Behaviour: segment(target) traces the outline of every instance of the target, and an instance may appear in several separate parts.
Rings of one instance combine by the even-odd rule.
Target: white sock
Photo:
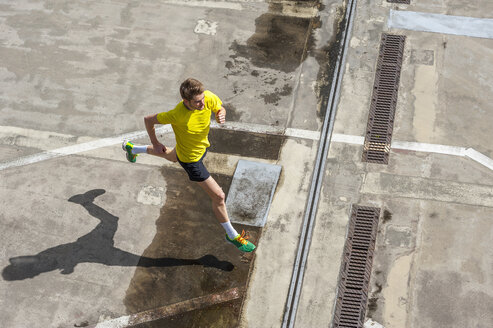
[[[132,154],[146,153],[147,151],[147,147],[148,147],[147,145],[143,146],[136,146],[134,145],[132,149]]]
[[[232,226],[230,221],[226,221],[228,222],[221,223],[222,227],[223,227],[227,234],[230,239],[234,239],[238,234],[238,232]]]

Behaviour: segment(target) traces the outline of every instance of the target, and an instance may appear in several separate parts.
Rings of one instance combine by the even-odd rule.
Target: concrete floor
[[[344,9],[344,1],[103,1],[20,1],[0,4],[0,151],[3,157],[0,163],[0,271],[0,321],[7,327],[75,327],[105,323],[113,327],[124,317],[241,287],[241,297],[144,323],[137,327],[280,327],[282,319],[318,144],[316,136],[322,123],[331,76],[336,30]],[[402,6],[374,0],[358,1],[326,171],[296,321],[296,328],[331,325],[342,253],[352,203],[382,208],[375,253],[367,318],[385,327],[493,327],[492,220],[493,170],[470,156],[459,156],[435,149],[472,149],[493,159],[491,110],[493,77],[492,40],[462,36],[387,28],[391,9],[493,19],[490,0],[468,3],[455,0],[426,1]],[[238,160],[243,159],[283,166],[264,229],[246,227],[258,247],[255,253],[245,256],[224,241],[224,232],[214,219],[207,196],[187,178],[179,166],[148,156],[140,156],[136,165],[125,161],[119,141],[127,133],[144,131],[143,116],[172,108],[179,100],[178,83],[192,75],[221,97],[228,111],[228,126],[211,130],[211,148],[204,162],[227,194]],[[365,135],[381,32],[407,35],[392,142],[416,142],[417,150],[393,147],[388,166],[361,162],[362,144],[340,141]],[[172,132],[159,135],[165,144],[174,145]],[[136,133],[135,143],[149,143],[144,133]]]

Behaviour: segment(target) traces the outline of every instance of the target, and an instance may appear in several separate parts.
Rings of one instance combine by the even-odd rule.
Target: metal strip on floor
[[[405,36],[399,35],[383,34],[381,39],[380,50],[376,72],[370,110],[365,138],[363,153],[363,161],[373,163],[388,164],[392,135],[394,118],[399,86],[401,68],[404,48]]]
[[[349,222],[348,233],[344,250],[344,256],[341,269],[335,313],[333,323],[333,328],[363,328],[366,310],[368,298],[368,291],[373,260],[373,254],[375,246],[380,208],[369,207],[353,205],[351,217]]]

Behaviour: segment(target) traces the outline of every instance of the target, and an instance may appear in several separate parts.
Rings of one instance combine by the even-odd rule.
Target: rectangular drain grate
[[[346,242],[344,250],[344,256],[342,265],[334,318],[333,328],[363,328],[366,310],[368,298],[368,289],[369,285],[379,217],[380,213],[380,208],[368,207],[353,205]]]
[[[383,34],[381,40],[380,50],[376,72],[374,85],[363,151],[363,161],[372,163],[387,164],[389,156],[398,91],[405,39],[405,36],[387,34]]]
[[[410,4],[410,0],[387,0],[387,2],[391,3],[406,4]]]

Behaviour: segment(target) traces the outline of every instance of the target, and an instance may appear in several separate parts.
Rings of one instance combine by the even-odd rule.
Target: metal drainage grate
[[[397,100],[405,37],[400,35],[383,34],[381,39],[380,52],[376,72],[373,92],[364,145],[363,156],[363,161],[373,163],[388,164],[388,159],[390,150],[393,127],[394,117]]]
[[[366,207],[353,205],[344,252],[344,257],[341,269],[333,328],[363,328],[368,298],[368,290],[370,279],[377,230],[380,208]]]
[[[387,0],[387,2],[391,3],[406,4],[410,4],[410,0]]]

